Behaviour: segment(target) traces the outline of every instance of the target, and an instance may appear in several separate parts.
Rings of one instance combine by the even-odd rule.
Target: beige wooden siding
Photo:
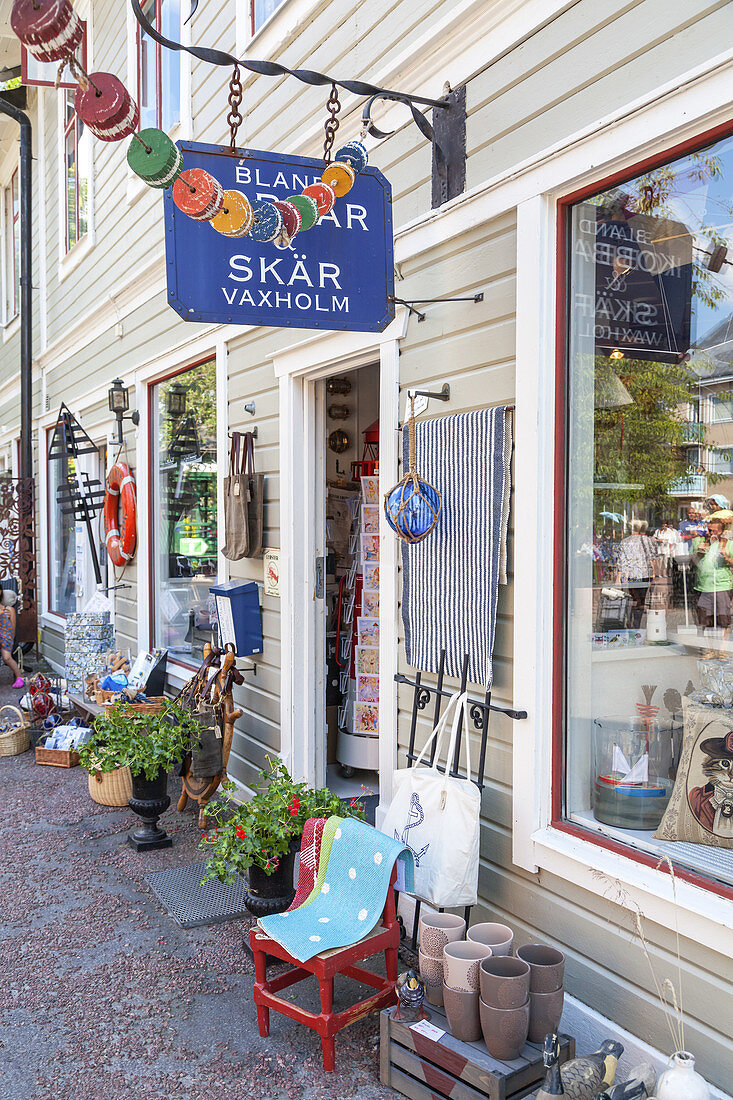
[[[569,0],[562,13],[472,79],[468,84],[467,185],[472,188],[573,134],[718,53],[733,31],[732,6],[722,0]],[[513,867],[511,856],[513,723],[496,715],[491,720],[482,811],[481,902],[476,915],[507,919],[522,939],[556,943],[568,954],[567,990],[660,1049],[670,1049],[644,956],[627,931],[629,914],[613,900],[600,899],[543,872],[535,876]],[[411,319],[400,359],[401,388],[451,383],[451,404],[428,410],[430,416],[511,401],[514,396],[516,219],[508,214],[399,267],[395,294],[408,299],[484,292],[484,302],[428,305],[424,324]],[[104,305],[121,284],[163,255],[162,199],[158,193],[134,187],[129,201],[125,144],[94,143],[94,211],[96,244],[74,271],[59,279],[58,96],[47,89],[35,131],[46,147],[46,219],[48,342],[53,345],[78,318]],[[271,60],[369,79],[452,7],[452,0],[347,0],[339,5],[327,0],[270,55]],[[74,354],[47,374],[49,406],[82,403],[92,388],[104,387],[201,333],[203,326],[183,323],[158,292],[124,319],[124,336],[116,337],[113,324],[92,343],[82,335]],[[272,367],[272,353],[297,339],[297,332],[251,328],[230,345],[228,411],[229,428],[258,427],[257,462],[266,475],[265,543],[281,547],[278,394]],[[725,1034],[732,1007],[726,964],[711,946],[685,941],[681,945],[688,1042],[708,1079],[724,1088],[733,1080],[730,1043]],[[243,710],[229,763],[232,776],[251,785],[268,752],[279,749],[280,600],[263,598],[264,652],[235,698]],[[326,88],[312,89],[291,79],[246,76],[246,120],[239,138],[251,147],[318,154],[321,138],[313,135],[305,151],[302,137],[325,118]],[[395,228],[429,210],[431,149],[411,123],[371,152],[371,162],[382,169],[392,184]],[[192,61],[193,139],[215,143],[226,139],[226,72]],[[94,67],[126,75],[126,21],[124,0],[100,0],[94,4]],[[510,583],[500,591],[496,642],[494,699],[522,707],[522,698],[511,700],[513,586],[510,537]],[[235,41],[233,4],[200,4],[191,26],[196,41],[231,50]],[[139,555],[124,577],[134,587],[115,593],[118,645],[137,647],[137,612],[148,598],[147,587],[137,591],[137,570],[148,565]],[[651,924],[646,931],[659,978],[674,974],[674,931]],[[19,342],[17,336],[0,347],[0,385],[17,371]],[[400,763],[409,733],[410,692],[401,687],[398,695]],[[337,141],[358,135],[358,112],[346,94]],[[260,560],[232,563],[231,576],[262,580]],[[44,628],[44,645],[52,659],[63,665],[63,637]],[[18,418],[17,397],[0,409],[2,424]],[[421,747],[431,727],[426,715],[419,722],[417,744]],[[408,674],[400,625],[399,670]],[[243,404],[253,398],[258,406],[254,419],[243,412]],[[35,404],[40,409],[40,380],[35,380]]]
[[[475,186],[585,127],[715,55],[718,43],[729,40],[733,29],[733,13],[727,0],[638,0],[632,3],[599,3],[595,0],[582,0],[487,69],[471,83],[468,99],[468,187]]]

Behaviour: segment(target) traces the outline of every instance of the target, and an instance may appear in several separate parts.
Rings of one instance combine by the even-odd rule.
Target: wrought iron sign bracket
[[[442,99],[434,104],[432,126],[421,112],[412,111],[413,120],[423,134],[433,145],[431,205],[434,209],[465,191],[466,171],[466,88],[462,86],[454,91],[446,84],[446,92]],[[379,93],[370,97],[364,105],[362,116],[362,124],[365,132],[377,139],[383,139],[391,136],[397,131],[383,131],[377,128],[371,117],[371,108],[375,101],[382,99],[404,102],[404,97],[394,93]]]
[[[426,320],[426,315],[413,307],[420,305],[439,303],[464,301],[478,303],[484,301],[484,292],[479,292],[474,295],[461,297],[446,297],[408,301],[394,296],[390,296],[391,300],[398,304],[405,306],[411,314],[415,314],[418,319],[418,323]]]

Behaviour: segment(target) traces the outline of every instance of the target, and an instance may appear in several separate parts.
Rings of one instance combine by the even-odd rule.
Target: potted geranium
[[[128,836],[129,843],[139,851],[170,846],[171,840],[157,824],[159,816],[171,805],[167,790],[168,774],[191,749],[192,740],[198,736],[199,728],[194,716],[179,704],[171,702],[155,714],[143,713],[130,706],[122,704],[107,708],[106,713],[96,719],[91,737],[79,750],[80,764],[90,772],[108,772],[128,766],[132,780],[132,796],[129,801],[129,807],[143,819],[143,825]]]
[[[248,908],[257,916],[282,911],[290,904],[294,895],[293,880],[294,857],[299,848],[305,822],[309,817],[350,816],[364,820],[364,805],[357,799],[344,801],[326,788],[315,790],[293,780],[280,758],[268,758],[268,768],[261,772],[254,797],[245,804],[237,805],[224,796],[207,807],[209,830],[202,840],[202,847],[207,851],[207,877],[231,884],[245,871],[249,873]],[[225,793],[234,789],[234,783],[225,783],[222,789]]]

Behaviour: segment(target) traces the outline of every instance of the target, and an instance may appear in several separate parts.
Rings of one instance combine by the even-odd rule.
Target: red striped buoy
[[[139,113],[137,106],[122,82],[114,74],[103,72],[94,72],[89,77],[89,86],[76,90],[74,106],[77,114],[93,134],[103,140],[116,141],[132,133],[137,128]]]
[[[34,57],[43,62],[62,60],[73,56],[81,41],[83,33],[82,23],[69,0],[15,0],[11,15],[11,26],[13,31]]]

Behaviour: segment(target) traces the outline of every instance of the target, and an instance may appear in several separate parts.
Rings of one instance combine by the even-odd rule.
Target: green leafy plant
[[[120,704],[107,708],[105,715],[96,718],[91,738],[79,750],[80,763],[89,772],[108,772],[121,767],[129,767],[133,775],[143,774],[150,781],[162,770],[169,771],[190,751],[192,742],[200,735],[198,723],[188,710],[172,701],[156,714],[143,714],[128,705]]]
[[[315,790],[302,783],[295,783],[280,758],[268,758],[268,768],[261,772],[254,797],[246,804],[238,806],[225,796],[207,807],[209,830],[202,839],[202,847],[208,852],[206,876],[231,884],[238,875],[254,864],[268,876],[275,872],[281,857],[287,854],[292,841],[301,836],[306,820],[311,817],[349,816],[364,820],[365,814],[362,802],[357,799],[343,801],[326,788]],[[222,788],[225,793],[234,789],[234,784],[226,783]]]

